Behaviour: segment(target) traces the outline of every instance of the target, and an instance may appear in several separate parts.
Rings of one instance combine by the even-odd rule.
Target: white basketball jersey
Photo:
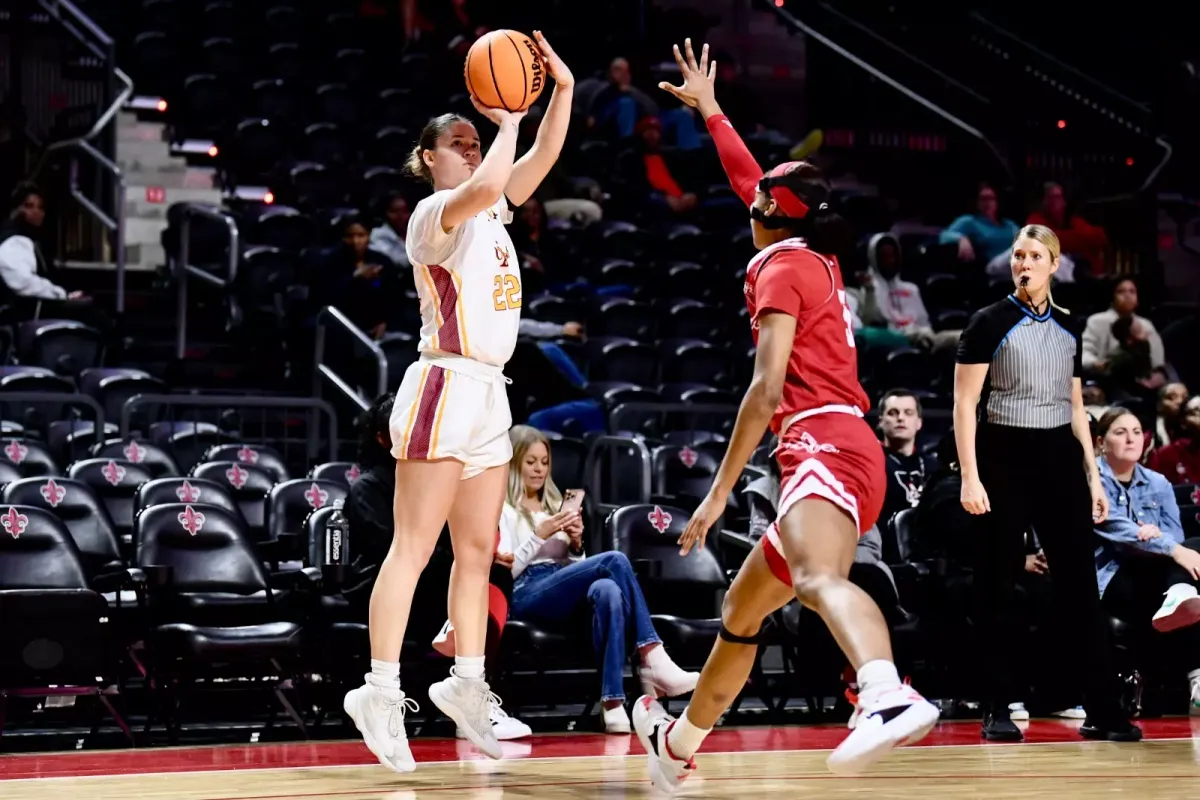
[[[514,351],[519,329],[522,286],[516,253],[506,227],[514,218],[503,195],[497,203],[446,234],[441,225],[442,212],[451,191],[443,189],[418,203],[410,218],[405,245],[420,298],[422,323],[418,352],[455,354],[503,368]]]

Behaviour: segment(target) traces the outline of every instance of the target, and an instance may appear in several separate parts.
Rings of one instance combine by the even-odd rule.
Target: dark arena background
[[[935,732],[858,779],[830,775],[823,757],[847,735],[855,677],[818,615],[794,602],[768,619],[751,677],[704,746],[683,796],[734,797],[766,792],[903,797],[1200,797],[1200,637],[1151,624],[1164,587],[1147,591],[1135,613],[1104,594],[1127,709],[1146,734],[1140,745],[1082,741],[1079,681],[1068,664],[1035,531],[1014,605],[1018,637],[986,642],[971,624],[971,527],[961,506],[952,419],[955,342],[974,311],[1014,291],[1007,254],[1021,224],[1047,224],[1064,244],[1052,297],[1083,325],[1084,400],[1095,424],[1114,406],[1137,428],[1136,476],[1111,503],[1114,514],[1182,542],[1200,530],[1200,80],[1200,48],[1177,9],[1154,3],[1105,12],[1054,3],[750,0],[0,0],[0,187],[8,200],[0,240],[0,795],[9,800],[365,798],[652,797],[643,748],[601,698],[601,664],[586,603],[559,626],[493,619],[487,666],[504,761],[484,759],[425,696],[452,662],[438,651],[453,553],[445,531],[418,586],[402,655],[403,687],[421,706],[403,719],[419,769],[403,776],[380,767],[343,711],[342,697],[371,671],[366,604],[391,535],[391,489],[366,513],[351,513],[392,465],[374,444],[372,409],[416,360],[422,312],[404,241],[409,214],[430,189],[403,170],[425,122],[450,110],[476,122],[486,149],[496,132],[471,105],[462,73],[468,47],[488,30],[542,31],[576,76],[570,133],[555,168],[509,226],[523,285],[521,340],[505,371],[513,421],[543,430],[557,487],[584,489],[584,552],[621,552],[633,566],[664,648],[683,669],[700,670],[719,632],[723,597],[779,499],[771,442],[757,449],[702,551],[682,558],[675,543],[716,474],[755,361],[743,284],[754,249],[747,210],[731,190],[701,116],[657,86],[679,80],[671,45],[707,42],[717,62],[716,98],[763,168],[802,158],[821,167],[858,244],[842,257],[861,380],[888,464],[886,509],[851,573],[885,611],[901,673],[943,712]],[[980,742],[979,659],[1001,652],[1021,667],[1011,716],[1026,737],[1021,745]],[[518,154],[533,144],[549,90],[521,123]],[[641,693],[636,662],[623,673],[629,701]]]

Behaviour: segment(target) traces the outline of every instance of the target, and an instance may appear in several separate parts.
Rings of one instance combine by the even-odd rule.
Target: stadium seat
[[[71,534],[52,513],[40,508],[18,505],[0,505],[0,594],[0,619],[4,619],[4,636],[0,638],[0,691],[6,698],[23,697],[36,698],[94,696],[106,707],[130,742],[135,742],[131,731],[114,704],[114,686],[120,683],[120,674],[111,656],[113,648],[107,635],[111,613],[108,603],[91,585],[81,555]]]
[[[709,491],[720,462],[710,454],[687,445],[662,445],[652,450],[652,490],[654,495],[663,497],[663,501],[694,510]]]
[[[318,480],[337,483],[348,489],[361,473],[358,463],[343,461],[316,464],[310,471],[307,477]]]
[[[201,678],[281,676],[272,689],[303,732],[306,724],[286,698],[303,646],[303,629],[298,623],[286,620],[293,614],[289,590],[316,581],[312,572],[296,571],[272,578],[263,570],[237,518],[215,505],[175,503],[148,507],[137,517],[138,566],[147,574],[151,609],[155,622],[145,641],[156,692],[166,693],[159,708],[178,708],[172,695],[181,685]],[[180,719],[166,719],[173,740],[178,736]]]
[[[136,464],[147,470],[153,478],[177,476],[180,472],[174,460],[168,452],[158,446],[132,438],[127,441],[119,439],[113,439],[95,446],[92,455],[97,458],[112,459],[119,459]]]
[[[637,341],[649,341],[654,338],[655,324],[655,316],[650,306],[645,303],[626,298],[612,298],[604,301],[590,318],[589,331],[595,335],[619,337],[624,337]]]
[[[720,350],[710,343],[698,340],[679,342],[671,340],[659,347],[662,367],[661,380],[665,383],[682,382],[703,383],[713,385],[719,384],[728,379],[728,357]]]
[[[550,441],[551,469],[552,479],[561,490],[584,487],[584,470],[588,449],[586,444],[578,439],[556,435],[547,434]]]
[[[170,455],[181,470],[189,470],[203,459],[205,453],[216,445],[230,441],[232,436],[221,431],[213,423],[197,422],[163,422],[151,424],[149,432],[151,443],[162,449]]]
[[[227,489],[234,498],[246,526],[244,534],[251,543],[258,544],[268,541],[266,499],[276,480],[273,473],[255,465],[226,460],[199,464],[191,471],[191,477],[212,481]]]
[[[265,208],[250,220],[247,241],[257,244],[273,246],[285,251],[298,254],[304,249],[314,244],[316,240],[315,230],[311,218],[292,207],[275,205]]]
[[[237,443],[216,445],[204,454],[204,461],[236,461],[241,464],[255,466],[271,474],[276,482],[287,481],[290,476],[281,456],[274,448],[260,444]]]
[[[122,543],[131,543],[132,537],[135,495],[139,486],[155,477],[148,469],[132,462],[101,458],[92,458],[74,463],[68,468],[67,477],[88,485],[105,506],[116,533]]]
[[[350,163],[355,157],[353,145],[349,136],[341,127],[333,123],[323,122],[310,125],[304,130],[303,137],[304,143],[303,150],[305,158],[320,163],[335,165],[344,165]]]
[[[718,309],[714,306],[695,300],[685,299],[673,302],[667,310],[665,318],[661,325],[663,338],[676,339],[699,339],[709,341],[719,340],[722,325]]]
[[[122,419],[122,410],[127,400],[138,395],[164,394],[168,391],[165,383],[138,369],[108,368],[90,368],[82,371],[79,376],[79,390],[96,400],[103,408],[106,422],[120,425]],[[138,407],[138,412],[144,417],[153,411],[153,407],[143,404]]]
[[[18,335],[18,352],[26,363],[47,367],[63,375],[75,375],[85,368],[100,366],[104,353],[103,337],[98,330],[75,320],[34,320],[20,324]]]
[[[58,463],[71,463],[80,459],[89,457],[91,449],[100,441],[117,435],[118,427],[114,424],[106,422],[103,431],[97,431],[93,421],[75,419],[53,421],[47,426],[46,441]]]
[[[141,485],[135,498],[135,515],[149,507],[171,503],[202,504],[217,506],[240,519],[241,512],[234,496],[228,488],[214,481],[204,479],[173,476],[151,480]]]
[[[304,522],[312,512],[345,501],[348,494],[348,487],[333,481],[305,478],[281,482],[272,487],[268,500],[268,541],[279,543],[272,555],[282,561],[303,560],[307,551]]]
[[[41,442],[21,437],[13,437],[0,441],[0,461],[6,461],[25,477],[48,475],[57,476],[63,473],[47,447]]]
[[[658,365],[653,349],[646,345],[630,341],[618,341],[608,343],[588,358],[588,381],[626,381],[644,385],[652,385],[658,382]]]
[[[98,575],[117,571],[123,567],[121,543],[106,506],[90,487],[82,481],[47,476],[24,479],[8,484],[3,495],[5,503],[37,508],[55,516],[69,532],[75,544],[85,573],[89,579]]]

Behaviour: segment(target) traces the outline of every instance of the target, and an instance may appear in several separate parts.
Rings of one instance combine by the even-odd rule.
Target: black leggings
[[[983,700],[998,709],[1024,699],[1013,685],[1020,648],[1013,645],[1023,640],[1013,591],[1025,564],[1024,534],[1032,528],[1038,536],[1046,556],[1063,644],[1074,659],[1073,673],[1082,686],[1088,714],[1106,722],[1122,717],[1107,621],[1102,612],[1094,563],[1090,492],[1084,470],[1082,447],[1068,426],[1051,429],[1027,429],[981,424],[977,436],[977,454],[980,477],[990,502],[991,511],[977,518],[979,533],[975,579],[975,622],[979,635]]]
[[[1200,587],[1200,583],[1169,557],[1136,554],[1125,557],[1105,589],[1102,604],[1109,614],[1139,629],[1148,629],[1154,614],[1163,602],[1163,594],[1172,585],[1182,583]],[[1192,625],[1164,635],[1161,642],[1171,669],[1187,672],[1200,667],[1200,625]],[[1182,545],[1196,551],[1200,551],[1200,538],[1189,538]]]

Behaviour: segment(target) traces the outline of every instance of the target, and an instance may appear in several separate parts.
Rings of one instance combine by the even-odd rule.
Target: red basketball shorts
[[[769,527],[763,539],[763,551],[773,574],[790,587],[792,582],[779,537],[778,523],[798,501],[818,497],[836,506],[853,519],[861,536],[876,523],[882,508],[886,492],[885,461],[881,445],[866,421],[854,414],[833,412],[816,414],[793,421],[784,431],[776,455],[781,472],[781,488],[776,522]]]

